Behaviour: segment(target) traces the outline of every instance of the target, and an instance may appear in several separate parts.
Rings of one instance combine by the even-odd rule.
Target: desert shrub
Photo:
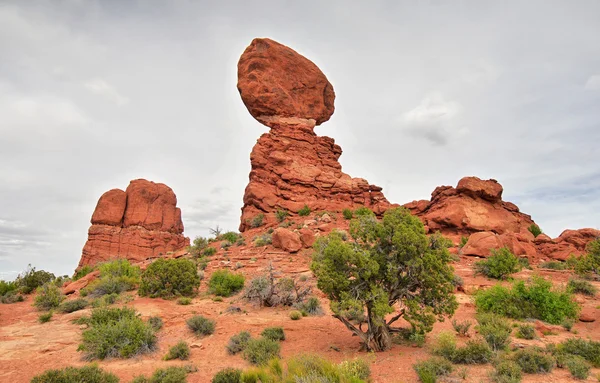
[[[159,258],[148,266],[142,275],[140,287],[138,293],[142,296],[169,298],[177,296],[194,296],[200,284],[200,278],[195,263],[188,259],[169,259]]]
[[[320,301],[315,297],[310,297],[304,301],[298,302],[293,305],[295,308],[301,312],[303,316],[307,315],[312,316],[318,316],[323,314],[323,310],[321,306]]]
[[[225,368],[217,373],[213,378],[211,382],[214,383],[237,383],[241,382],[242,370],[233,368]]]
[[[91,315],[87,320],[89,328],[83,332],[83,340],[78,349],[84,352],[86,359],[102,359],[115,357],[122,358],[128,358],[154,350],[157,341],[154,329],[140,318],[132,308],[122,307],[124,308],[103,308],[93,309]]]
[[[555,365],[555,359],[550,355],[546,353],[542,350],[536,347],[529,347],[515,351],[515,353],[509,357],[520,366],[523,372],[534,374],[551,372]]]
[[[131,383],[187,383],[187,374],[191,372],[197,371],[197,368],[190,366],[184,366],[182,367],[170,367],[162,369],[158,369],[154,371],[153,375],[149,378],[143,376],[139,376],[134,379]]]
[[[309,216],[311,212],[311,210],[307,205],[303,205],[305,206],[299,210],[298,213],[299,216]]]
[[[14,282],[21,292],[25,294],[30,294],[38,288],[54,280],[55,279],[55,275],[49,272],[42,270],[37,270],[29,264],[27,268],[23,273],[19,274]]]
[[[38,316],[38,321],[41,323],[46,323],[50,321],[53,315],[53,313],[54,312],[50,311],[46,313],[44,313]]]
[[[566,359],[565,364],[566,368],[568,369],[572,376],[576,378],[581,380],[586,379],[590,375],[591,365],[583,357],[579,356],[571,356]]]
[[[567,269],[567,267],[566,263],[559,261],[545,261],[547,262],[542,262],[537,266],[540,268],[555,270],[563,270]]]
[[[259,214],[253,217],[251,221],[250,226],[252,228],[257,228],[263,225],[264,218],[264,214],[263,213],[259,213]]]
[[[10,304],[19,302],[23,302],[25,299],[23,295],[18,293],[15,291],[11,291],[7,293],[0,297],[0,302],[4,304]]]
[[[465,321],[459,322],[455,319],[452,320],[452,325],[457,334],[461,336],[467,336],[469,330],[472,324],[469,320]]]
[[[227,297],[232,295],[238,292],[243,288],[245,279],[243,275],[239,274],[234,274],[226,270],[216,270],[211,276],[209,283],[209,291],[213,294],[220,296]]]
[[[208,247],[202,251],[202,255],[208,257],[212,256],[213,255],[217,252],[217,249],[213,247]]]
[[[495,367],[495,369],[491,375],[491,380],[495,383],[517,383],[521,382],[522,378],[522,371],[520,366],[516,363],[512,361],[508,360],[503,360],[498,363]]]
[[[518,338],[530,340],[535,339],[536,336],[534,327],[532,325],[526,324],[521,324],[517,329],[516,335]]]
[[[462,364],[482,364],[487,363],[492,359],[493,353],[489,345],[484,340],[471,340],[461,347],[457,347],[455,335],[449,332],[441,332],[436,339],[436,341],[433,347],[433,354],[444,357],[453,363]]]
[[[277,341],[281,341],[285,340],[285,335],[284,331],[282,327],[268,327],[270,328],[266,328],[261,332],[261,336],[265,337],[265,338]]]
[[[372,215],[359,217],[350,222],[350,234],[355,241],[343,241],[339,233],[332,233],[317,240],[314,246],[315,251],[311,268],[317,279],[317,285],[329,298],[334,317],[343,322],[352,333],[360,338],[366,350],[381,351],[391,348],[391,333],[399,331],[395,322],[403,318],[415,332],[423,334],[431,331],[435,322],[453,314],[458,305],[455,298],[452,282],[454,274],[448,249],[450,242],[438,234],[427,236],[422,222],[405,208],[394,208],[386,211],[381,222]],[[366,313],[369,323],[378,323],[364,329],[351,323],[346,314],[351,311]],[[413,294],[406,291],[419,292]]]
[[[594,297],[597,292],[597,288],[588,281],[579,279],[570,279],[566,287],[572,292],[577,294],[577,293],[592,297]]]
[[[504,318],[498,315],[490,313],[483,314],[479,314],[477,318],[478,322],[478,331],[483,337],[493,350],[498,350],[503,349],[508,345],[510,336],[512,329],[510,322]]]
[[[343,218],[347,220],[351,220],[353,218],[354,214],[352,210],[347,208],[342,211]]]
[[[302,314],[301,312],[297,310],[292,310],[289,315],[291,320],[297,320],[301,319],[303,315]]]
[[[433,383],[437,382],[437,378],[448,374],[452,372],[453,368],[452,364],[446,359],[439,357],[432,357],[427,360],[419,362],[413,365],[413,368],[416,372],[419,378],[422,383]]]
[[[206,249],[208,249],[209,242],[207,238],[199,236],[198,236],[194,238],[194,239],[191,246],[189,246],[187,250],[192,256],[196,257],[200,257]]]
[[[251,280],[244,292],[243,297],[262,306],[272,307],[277,306],[291,306],[297,304],[301,304],[310,293],[311,289],[301,284],[290,278],[282,278],[276,279],[275,274],[275,269],[269,264],[268,274],[257,277]],[[319,301],[314,302],[309,300],[307,309],[315,312],[320,309]],[[302,310],[302,308],[296,306],[297,309]]]
[[[163,319],[158,316],[148,317],[148,324],[156,331],[160,330],[163,326]]]
[[[64,312],[65,313],[69,313],[84,309],[88,305],[88,301],[87,300],[82,298],[77,299],[63,302],[60,306],[60,311]]]
[[[72,278],[75,282],[76,281],[80,279],[90,273],[95,270],[95,268],[89,265],[85,265],[77,270],[74,274]]]
[[[190,353],[190,348],[188,344],[184,341],[180,341],[169,349],[168,353],[164,356],[163,360],[171,360],[176,359],[185,360],[189,359]]]
[[[34,301],[34,306],[39,310],[48,310],[53,309],[59,307],[61,303],[65,298],[61,291],[58,287],[51,283],[47,283],[37,289],[37,294]]]
[[[271,359],[279,357],[280,347],[279,342],[263,337],[261,338],[249,340],[243,352],[243,358],[252,364],[257,365],[264,365]]]
[[[497,279],[506,279],[509,275],[517,272],[521,270],[521,265],[518,258],[510,252],[508,248],[505,247],[498,250],[496,249],[491,249],[491,253],[492,255],[485,260],[476,262],[474,266],[476,274],[482,274],[490,278]]]
[[[542,234],[542,230],[540,228],[537,224],[533,223],[528,227],[528,231],[534,235],[534,237],[536,237]]]
[[[369,366],[368,362],[363,359],[357,359],[343,361],[338,365],[339,369],[343,375],[360,379],[364,380],[368,380],[371,374],[370,366]]]
[[[100,383],[118,383],[119,379],[116,375],[102,370],[96,365],[91,365],[78,368],[68,367],[58,370],[46,370],[43,374],[35,376],[31,381],[31,383]]]
[[[479,312],[489,312],[516,319],[536,318],[552,324],[559,324],[567,318],[576,318],[580,308],[573,299],[571,292],[553,289],[553,283],[540,277],[534,277],[531,283],[526,285],[523,281],[516,281],[511,288],[497,285],[485,290],[481,290],[476,294],[475,303]]]
[[[468,236],[461,236],[461,238],[459,244],[459,248],[463,248],[467,243],[469,238]]]
[[[209,335],[214,332],[216,322],[215,321],[200,315],[197,315],[190,318],[186,321],[187,326],[198,336]]]
[[[587,278],[600,274],[600,238],[592,241],[587,244],[586,249],[587,253],[578,259],[571,259],[576,273]]]
[[[122,292],[134,289],[140,280],[140,268],[136,266],[131,265],[129,261],[125,259],[119,259],[104,263],[98,266],[99,270],[99,278],[83,290],[88,295],[95,297],[111,294],[119,294]]]
[[[17,284],[13,281],[9,281],[9,282],[2,280],[0,280],[0,296],[5,296],[3,295],[9,294],[16,291],[18,288]]]
[[[232,336],[226,346],[226,348],[229,354],[234,355],[244,350],[251,339],[251,334],[247,331],[243,331],[239,333]]]
[[[374,215],[373,211],[368,208],[364,206],[362,206],[356,209],[355,208],[354,215],[357,217],[366,217],[364,216],[370,217],[374,216]]]
[[[220,235],[218,239],[220,240],[227,241],[231,243],[236,243],[239,238],[240,238],[240,234],[232,231],[230,231]]]
[[[588,361],[595,367],[600,367],[600,342],[596,341],[580,339],[581,338],[571,338],[561,343],[561,350],[568,354],[581,356]]]
[[[266,233],[264,234],[263,234],[254,239],[254,243],[255,247],[258,247],[265,246],[272,243],[272,238],[271,234]]]
[[[182,305],[190,305],[192,303],[192,299],[188,297],[181,297],[177,300],[177,304]]]
[[[282,222],[289,216],[289,212],[286,210],[282,209],[278,209],[275,214],[277,221],[281,223]]]

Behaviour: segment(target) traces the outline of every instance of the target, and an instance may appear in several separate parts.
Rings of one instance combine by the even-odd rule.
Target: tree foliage
[[[315,246],[316,250],[311,268],[317,277],[317,286],[329,297],[334,316],[363,341],[363,347],[368,350],[381,351],[391,347],[391,333],[403,331],[391,325],[402,318],[410,324],[414,332],[424,333],[431,331],[434,322],[452,314],[458,306],[453,295],[453,268],[449,265],[451,257],[448,251],[449,241],[438,235],[427,236],[421,221],[404,208],[389,209],[379,222],[372,213],[361,215],[350,223],[350,233],[353,240],[347,243],[335,232],[318,240]],[[356,323],[357,313],[362,313],[367,327],[363,330],[363,323]]]

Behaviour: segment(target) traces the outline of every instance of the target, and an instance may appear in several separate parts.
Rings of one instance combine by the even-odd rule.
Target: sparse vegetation
[[[85,265],[77,270],[74,274],[72,278],[75,282],[76,281],[87,275],[93,271],[95,270],[95,268],[89,265]]]
[[[353,211],[350,209],[347,208],[342,211],[342,216],[343,214],[344,219],[349,220],[353,219],[354,215]]]
[[[182,305],[190,305],[192,303],[192,299],[188,297],[181,297],[177,300],[177,304]]]
[[[69,313],[84,309],[88,306],[88,302],[87,300],[82,298],[78,298],[78,299],[71,300],[63,302],[60,306],[60,311],[64,312],[65,313]]]
[[[535,330],[533,326],[528,324],[521,324],[517,329],[516,336],[519,338],[524,339],[531,340],[536,338]]]
[[[226,346],[226,348],[229,354],[234,355],[244,350],[251,339],[250,333],[246,331],[243,331],[239,333],[232,336]]]
[[[254,246],[256,247],[260,247],[268,245],[272,243],[272,238],[271,234],[267,233],[266,233],[259,236],[254,239]]]
[[[83,296],[88,295],[93,297],[97,297],[109,294],[119,294],[125,291],[134,289],[139,282],[141,272],[139,267],[131,265],[129,261],[125,259],[118,259],[113,261],[107,262],[99,265],[99,278],[82,290]]]
[[[461,336],[467,336],[472,323],[468,320],[460,322],[455,319],[452,320],[452,325],[457,334]]]
[[[444,357],[453,363],[462,364],[484,364],[489,362],[492,358],[493,352],[489,345],[484,341],[480,339],[470,340],[462,347],[458,347],[454,334],[447,332],[441,332],[436,339],[433,348],[433,354]]]
[[[46,284],[53,281],[55,279],[55,275],[49,272],[42,270],[37,270],[29,264],[25,271],[18,275],[14,283],[20,292],[24,294],[29,294]]]
[[[184,258],[176,259],[171,259],[159,258],[148,266],[142,275],[139,291],[140,296],[171,298],[178,296],[190,297],[195,295],[200,284],[200,278],[196,266],[193,261]]]
[[[315,253],[311,267],[317,279],[317,286],[330,298],[333,315],[362,340],[364,349],[382,351],[391,347],[391,332],[396,331],[391,325],[402,318],[408,322],[414,331],[423,334],[432,330],[434,322],[454,313],[457,306],[453,283],[454,270],[450,265],[451,257],[448,251],[449,241],[440,235],[426,236],[422,221],[403,208],[397,208],[386,211],[381,222],[372,215],[364,215],[350,222],[350,233],[355,242],[345,242],[337,232],[316,240]],[[370,325],[365,331],[353,324],[349,312],[366,312]],[[386,321],[386,314],[396,313]]]
[[[238,292],[243,288],[245,279],[242,274],[234,274],[227,270],[224,269],[213,272],[211,276],[209,283],[209,292],[218,296],[228,297]]]
[[[285,335],[284,331],[282,327],[270,327],[264,329],[261,334],[264,338],[270,339],[276,341],[281,341],[285,340]]]
[[[204,336],[209,335],[213,333],[215,329],[215,321],[207,318],[200,315],[195,315],[187,320],[186,323],[189,329],[193,331],[197,336]]]
[[[162,369],[158,369],[154,371],[153,375],[149,378],[143,376],[139,376],[134,379],[131,383],[187,383],[187,374],[198,370],[193,366],[184,366],[182,367],[170,367]]]
[[[278,209],[275,214],[277,221],[281,223],[289,216],[289,212],[287,210],[283,209]]]
[[[294,280],[290,278],[275,278],[276,273],[272,265],[269,265],[268,274],[254,278],[250,281],[249,285],[244,292],[244,298],[257,303],[261,306],[273,307],[276,306],[291,306],[295,304],[301,304],[311,291],[309,287],[305,287]],[[316,307],[314,301],[309,302],[311,306],[306,308],[312,311],[319,310],[318,299]]]
[[[515,351],[510,357],[510,359],[517,363],[521,368],[523,372],[532,374],[547,373],[551,372],[555,365],[555,359],[550,355],[546,353],[541,349],[536,347],[529,347]]]
[[[51,283],[47,283],[37,289],[37,294],[34,301],[34,306],[39,310],[48,310],[58,308],[65,297],[57,286]]]
[[[560,351],[567,353],[567,354],[580,356],[588,361],[595,367],[600,367],[600,342],[596,341],[580,339],[581,338],[570,338],[560,344]]]
[[[311,210],[307,205],[303,205],[305,206],[299,210],[298,213],[299,216],[309,216],[311,212]]]
[[[469,237],[465,236],[461,236],[460,242],[459,244],[459,248],[461,248],[461,249],[467,244]]]
[[[547,261],[545,262],[541,262],[538,266],[539,268],[555,270],[566,270],[567,266],[565,262],[557,261]]]
[[[482,274],[489,278],[498,279],[505,279],[512,274],[521,270],[521,265],[518,258],[510,252],[508,248],[505,247],[498,250],[494,249],[490,249],[492,255],[485,260],[476,262],[474,267],[477,274]]]
[[[580,279],[570,279],[568,283],[567,288],[572,292],[576,294],[582,294],[587,296],[594,297],[597,292],[597,288],[588,281]]]
[[[452,372],[453,368],[452,363],[446,359],[439,357],[434,356],[427,360],[416,363],[413,367],[422,383],[436,383],[438,378],[447,375]]]
[[[226,241],[232,244],[236,243],[241,236],[239,233],[231,231],[221,234],[218,238],[218,240]]]
[[[49,312],[39,315],[38,319],[39,323],[46,323],[50,321],[53,315],[53,311],[49,311]]]
[[[225,368],[217,373],[213,378],[211,382],[214,383],[236,383],[241,382],[242,370],[233,368]]]
[[[581,276],[587,278],[592,278],[597,277],[600,272],[600,238],[598,238],[593,241],[589,242],[586,248],[587,252],[586,254],[577,259],[573,258],[568,260],[572,263],[576,273]]]
[[[23,295],[14,291],[12,291],[7,293],[0,297],[0,302],[4,304],[10,304],[19,302],[23,302],[25,299]]]
[[[479,312],[489,312],[516,319],[536,318],[554,324],[559,324],[568,318],[576,318],[580,308],[572,298],[572,294],[567,291],[554,289],[551,282],[540,277],[533,277],[532,282],[526,285],[523,281],[516,281],[511,288],[497,285],[485,290],[480,290],[476,295],[475,303]]]
[[[573,377],[577,379],[583,380],[587,378],[590,374],[591,366],[583,357],[577,356],[570,356],[565,360],[565,365]]]
[[[158,316],[155,316],[148,318],[148,324],[156,331],[160,330],[163,326],[163,319]]]
[[[169,360],[179,359],[180,360],[188,360],[190,355],[190,347],[185,341],[181,341],[176,344],[170,348],[168,352],[163,359],[168,361]]]
[[[103,308],[93,309],[90,317],[85,320],[89,328],[83,332],[83,340],[77,351],[84,351],[86,359],[128,358],[153,351],[157,341],[154,328],[142,320],[132,308],[122,307],[124,308]]]
[[[542,231],[540,228],[537,224],[533,223],[528,227],[528,231],[533,234],[534,237],[538,237],[541,233],[542,235]]]
[[[207,257],[213,256],[217,251],[217,249],[213,247],[206,247],[202,252],[202,256]]]
[[[292,310],[289,315],[290,319],[295,320],[300,320],[303,316],[301,312],[297,310]]]
[[[374,217],[374,215],[373,211],[368,208],[364,206],[358,207],[360,208],[355,209],[354,214],[357,217]]]
[[[257,228],[263,225],[264,218],[264,214],[263,213],[259,213],[259,214],[253,217],[251,221],[250,226],[252,228]]]
[[[101,369],[96,365],[91,365],[78,368],[72,367],[67,367],[63,369],[46,370],[43,374],[35,376],[31,381],[31,383],[69,383],[73,382],[84,383],[119,383],[119,380],[117,376]]]
[[[521,368],[518,364],[513,361],[509,360],[504,360],[495,365],[495,369],[491,375],[491,380],[495,383],[517,383],[521,382],[522,378],[522,372]]]
[[[280,346],[278,341],[262,337],[261,338],[249,340],[243,352],[243,358],[252,364],[257,365],[265,365],[270,359],[279,358]]]
[[[323,310],[321,306],[320,301],[315,297],[310,297],[304,301],[297,302],[293,306],[302,313],[303,316],[318,316],[323,314]]]
[[[497,351],[498,350],[505,349],[509,342],[509,340],[512,329],[510,322],[504,318],[498,315],[490,313],[483,313],[478,315],[477,319],[479,323],[477,327],[479,332],[493,350]]]

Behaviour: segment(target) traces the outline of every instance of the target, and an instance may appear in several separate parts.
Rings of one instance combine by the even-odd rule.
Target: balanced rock
[[[333,88],[319,69],[307,59],[289,48],[269,39],[255,39],[242,55],[238,64],[238,87],[243,101],[252,115],[271,129],[260,137],[251,154],[251,171],[244,195],[240,231],[248,230],[253,218],[262,214],[267,225],[277,223],[274,213],[279,210],[296,213],[306,205],[313,211],[341,211],[345,208],[353,208],[365,205],[381,215],[390,205],[378,187],[361,178],[353,178],[343,172],[338,160],[343,151],[332,138],[317,136],[313,130],[315,125],[328,120],[334,112],[334,97]]]
[[[243,101],[252,116],[262,123],[268,126],[281,119],[292,121],[296,119],[313,120],[313,124],[318,125],[328,120],[334,112],[334,103],[335,95],[333,87],[318,67],[312,62],[288,47],[267,38],[256,38],[245,50],[238,63],[238,82],[237,86]]]
[[[88,265],[92,265],[116,258],[124,258],[134,261],[141,261],[163,255],[168,252],[182,249],[189,245],[189,239],[183,236],[183,226],[180,209],[176,207],[177,199],[172,189],[163,184],[153,182],[141,179],[131,181],[126,191],[113,189],[103,194],[100,198],[91,219],[92,224],[88,232],[88,239],[83,249],[78,268]]]

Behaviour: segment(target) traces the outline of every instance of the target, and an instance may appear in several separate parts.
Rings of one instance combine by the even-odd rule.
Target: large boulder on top
[[[298,251],[303,248],[300,238],[298,234],[285,228],[278,228],[273,231],[272,236],[272,243],[274,247],[288,252],[293,253]]]
[[[308,120],[314,120],[314,124],[318,125],[328,120],[334,112],[334,105],[335,95],[333,87],[326,77],[314,63],[290,48],[268,38],[255,38],[240,57],[238,64],[238,82],[237,86],[243,101],[252,116],[265,125],[271,126],[281,118],[293,118]]]

